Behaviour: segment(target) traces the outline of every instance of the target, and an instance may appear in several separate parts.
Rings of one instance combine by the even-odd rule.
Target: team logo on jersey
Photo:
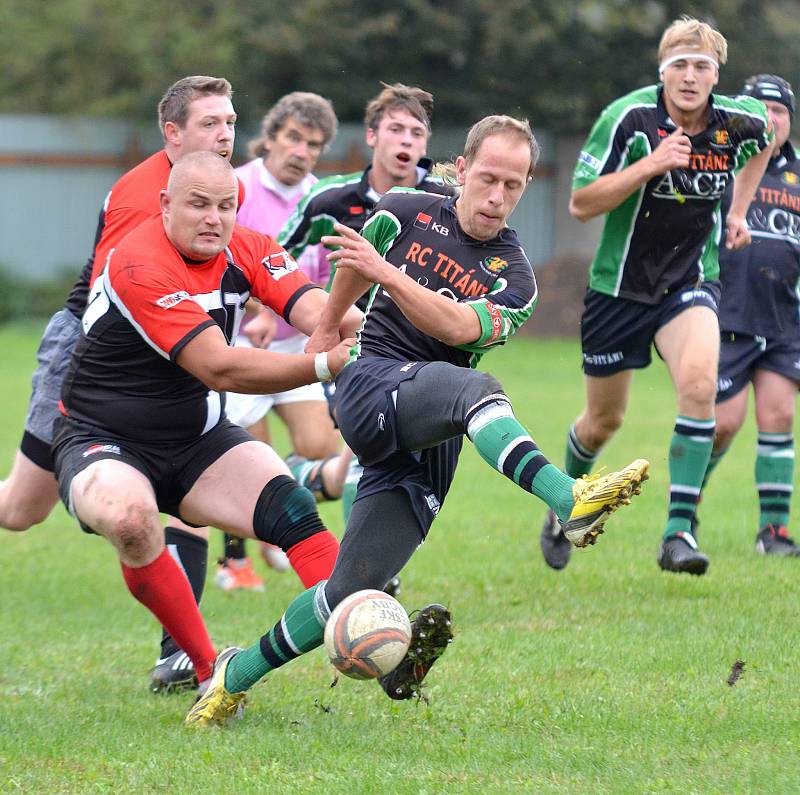
[[[262,262],[272,277],[277,281],[289,274],[297,270],[297,264],[286,251],[284,251],[267,256]]]
[[[713,141],[714,144],[720,146],[725,146],[729,144],[729,132],[726,130],[718,130],[714,132]]]
[[[491,275],[498,275],[504,271],[509,265],[508,261],[498,257],[488,257],[480,263],[481,268]]]
[[[121,449],[119,445],[113,444],[93,444],[82,453],[82,457],[86,458],[94,454],[105,452],[117,455],[121,455]]]
[[[594,170],[598,169],[600,165],[600,160],[589,153],[585,151],[581,151],[578,160],[583,163],[589,166]]]
[[[184,291],[179,291],[163,296],[156,300],[156,304],[163,309],[168,309],[173,307],[182,301],[190,298],[189,292]]]
[[[414,227],[419,229],[426,230],[428,229],[430,225],[432,220],[431,216],[423,212],[419,212],[413,224]]]
[[[798,175],[793,172],[786,171],[782,173],[782,178],[785,183],[789,185],[797,185],[799,180]]]

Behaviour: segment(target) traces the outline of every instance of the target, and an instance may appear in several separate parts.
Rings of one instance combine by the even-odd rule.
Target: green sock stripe
[[[535,449],[529,450],[524,454],[519,463],[514,469],[511,479],[518,485],[521,485],[522,477],[524,471],[529,463],[535,458],[544,455],[538,448]]]
[[[590,473],[598,456],[600,451],[591,451],[581,443],[577,436],[574,425],[572,425],[568,434],[565,456],[565,472],[573,478],[577,478],[583,475]]]

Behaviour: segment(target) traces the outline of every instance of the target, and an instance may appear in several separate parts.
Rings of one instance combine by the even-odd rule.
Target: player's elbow
[[[570,197],[569,206],[569,212],[575,219],[581,222],[585,222],[591,219],[593,215],[581,200],[576,198],[574,194]]]

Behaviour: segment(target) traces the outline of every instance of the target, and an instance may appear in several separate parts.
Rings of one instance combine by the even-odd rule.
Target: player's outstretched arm
[[[329,294],[320,289],[306,291],[295,303],[290,312],[289,321],[292,326],[310,337],[319,327],[326,307],[330,300]],[[349,337],[354,337],[363,319],[363,313],[352,304],[346,308],[338,325],[332,328],[340,336],[333,342]],[[332,347],[333,343],[327,348],[323,348],[324,351]]]
[[[592,182],[572,192],[569,207],[570,212],[578,221],[586,221],[597,216],[614,210],[632,194],[654,177],[665,173],[674,168],[685,168],[689,166],[691,150],[691,142],[679,126],[671,135],[663,139],[651,154],[633,163],[620,171],[603,175]]]
[[[732,201],[726,219],[726,248],[736,250],[743,248],[751,243],[751,237],[746,221],[746,213],[764,174],[772,153],[772,147],[768,147],[750,158],[740,170],[734,182]]]
[[[176,356],[175,362],[216,392],[229,391],[250,394],[266,394],[284,391],[333,377],[343,368],[349,357],[349,351],[354,343],[353,338],[338,342],[320,362],[312,354],[282,354],[254,348],[229,347],[219,327],[210,325],[186,343]]]

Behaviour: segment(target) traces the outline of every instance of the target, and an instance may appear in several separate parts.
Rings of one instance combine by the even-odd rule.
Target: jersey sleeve
[[[313,189],[310,193],[301,200],[277,237],[277,242],[282,246],[296,259],[303,253],[308,246],[320,244],[322,236],[334,234],[333,226],[337,219],[324,211]]]
[[[149,256],[145,258],[133,253],[121,252],[118,258],[112,250],[108,269],[103,277],[103,286],[109,299],[136,330],[145,342],[162,356],[174,361],[181,348],[205,328],[216,325],[214,320],[193,300],[185,281],[178,276],[175,269],[162,266],[170,255],[165,251],[162,258]]]
[[[737,100],[746,115],[743,115],[745,122],[736,126],[735,134],[739,139],[739,145],[737,150],[735,170],[738,172],[750,158],[767,148],[774,140],[774,130],[767,113],[766,106],[759,100],[749,97],[739,96]]]
[[[379,204],[362,229],[361,235],[371,243],[380,255],[384,257],[401,232],[402,224],[396,214],[389,209],[383,208]]]
[[[615,103],[605,109],[594,125],[579,155],[573,176],[572,187],[573,191],[592,183],[601,176],[623,170],[649,153],[649,143],[645,132],[635,130],[634,113],[627,104]]]
[[[271,237],[248,231],[248,234],[240,241],[235,249],[231,246],[237,263],[247,269],[252,287],[252,295],[288,322],[290,313],[296,302],[306,291],[319,288],[300,269],[290,254]]]
[[[481,327],[481,333],[478,339],[471,343],[457,346],[459,349],[479,354],[497,346],[504,344],[533,313],[538,299],[538,290],[531,266],[523,255],[520,261],[514,263],[498,278],[490,292],[479,298],[465,301],[477,314]]]

